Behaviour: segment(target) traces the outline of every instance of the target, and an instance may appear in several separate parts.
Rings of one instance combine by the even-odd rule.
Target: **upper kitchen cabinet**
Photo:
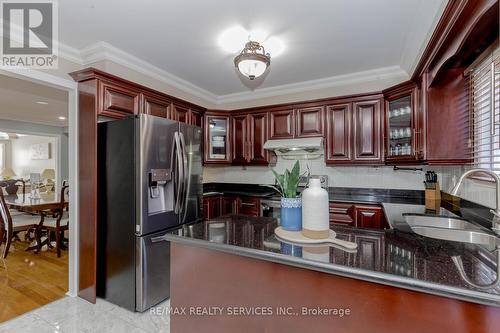
[[[286,139],[293,138],[295,135],[294,112],[292,108],[288,110],[272,111],[270,113],[270,139]]]
[[[159,117],[171,119],[172,115],[171,114],[171,101],[163,96],[150,93],[143,93],[142,98],[143,112],[147,114],[152,115]]]
[[[384,91],[385,107],[385,146],[386,162],[390,164],[405,163],[413,163],[419,159],[420,143],[418,137],[422,132],[418,118],[416,102],[417,98],[417,86],[412,82],[406,82]]]
[[[383,163],[382,129],[382,114],[381,102],[380,98],[375,100],[361,101],[353,103],[353,129],[354,145],[353,158],[356,163],[379,164]]]
[[[249,153],[248,124],[248,115],[236,115],[232,117],[232,163],[238,165],[247,164],[247,157]]]
[[[269,115],[266,111],[262,113],[255,113],[236,115],[232,116],[232,165],[267,165],[269,162],[269,152],[264,150],[263,146],[268,137],[268,123]]]
[[[372,95],[348,99],[348,97],[326,107],[326,145],[325,160],[327,164],[336,165],[359,165],[363,164],[374,165],[379,165],[383,163],[382,131],[382,106],[381,95]]]
[[[189,108],[175,103],[173,105],[173,119],[178,121],[181,122],[188,123],[189,121]]]
[[[319,106],[317,107],[303,108],[295,110],[296,126],[296,137],[310,137],[323,136],[323,130],[324,106]]]
[[[191,108],[189,112],[189,121],[188,123],[195,126],[202,127],[203,121],[203,112],[204,111]]]
[[[335,163],[339,164],[346,163],[351,163],[352,149],[351,129],[352,115],[352,103],[340,103],[338,104],[331,105],[326,108],[326,144],[325,159],[327,163]]]
[[[230,135],[231,117],[221,112],[222,113],[205,113],[205,122],[204,126],[205,130],[205,154],[204,162],[207,164],[227,164],[231,163]]]
[[[123,118],[130,115],[139,113],[140,97],[140,90],[134,87],[122,84],[106,81],[100,81],[98,83],[100,94],[99,102],[100,107],[98,111],[98,115],[101,116],[115,118]]]

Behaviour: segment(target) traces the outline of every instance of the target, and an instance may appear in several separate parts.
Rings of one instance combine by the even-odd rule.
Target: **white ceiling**
[[[253,90],[272,89],[305,81],[342,77],[347,74],[384,69],[400,69],[407,73],[411,72],[444,7],[447,0],[276,0],[235,1],[231,0],[190,1],[186,0],[144,0],[139,2],[118,0],[67,0],[59,2],[59,38],[60,42],[83,53],[97,43],[105,42],[158,68],[173,75],[218,98],[235,94],[249,93]],[[251,85],[236,74],[233,63],[234,54],[227,54],[217,44],[218,37],[225,29],[239,25],[249,30],[262,29],[284,41],[286,49],[282,55],[272,60],[271,70],[262,82]]]
[[[0,128],[2,124],[2,119],[22,121],[26,122],[57,126],[67,126],[67,120],[58,120],[59,115],[68,118],[68,97],[67,92],[50,87],[3,75],[0,75]],[[35,102],[45,102],[49,104],[42,105]]]

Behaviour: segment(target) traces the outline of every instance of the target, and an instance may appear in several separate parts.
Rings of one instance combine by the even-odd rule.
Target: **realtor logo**
[[[58,51],[57,44],[57,2],[49,0],[41,1],[34,0],[28,1],[1,1],[2,35],[2,42],[0,63],[0,67],[25,67],[34,68],[53,69],[57,68]]]

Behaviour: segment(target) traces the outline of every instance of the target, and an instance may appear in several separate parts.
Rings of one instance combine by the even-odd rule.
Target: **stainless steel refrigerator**
[[[133,311],[144,311],[168,298],[170,289],[170,243],[163,238],[168,231],[186,223],[194,222],[202,218],[202,135],[201,128],[149,115],[138,115],[130,118],[100,123],[98,127],[98,189],[98,296],[118,305]]]

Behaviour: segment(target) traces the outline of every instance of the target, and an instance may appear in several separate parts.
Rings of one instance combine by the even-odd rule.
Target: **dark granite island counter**
[[[359,249],[352,253],[336,247],[318,246],[302,247],[279,241],[272,233],[277,223],[271,219],[231,215],[187,226],[167,236],[172,243],[171,302],[172,307],[187,307],[187,316],[171,316],[172,331],[233,332],[237,331],[250,332],[365,332],[438,331],[448,329],[459,332],[483,332],[494,331],[500,326],[500,286],[479,291],[467,283],[460,275],[452,260],[451,256],[460,256],[468,276],[482,284],[487,284],[496,279],[494,254],[452,242],[434,241],[396,230],[375,231],[342,227],[333,227],[339,238],[356,242]],[[217,313],[206,314],[211,309]]]

